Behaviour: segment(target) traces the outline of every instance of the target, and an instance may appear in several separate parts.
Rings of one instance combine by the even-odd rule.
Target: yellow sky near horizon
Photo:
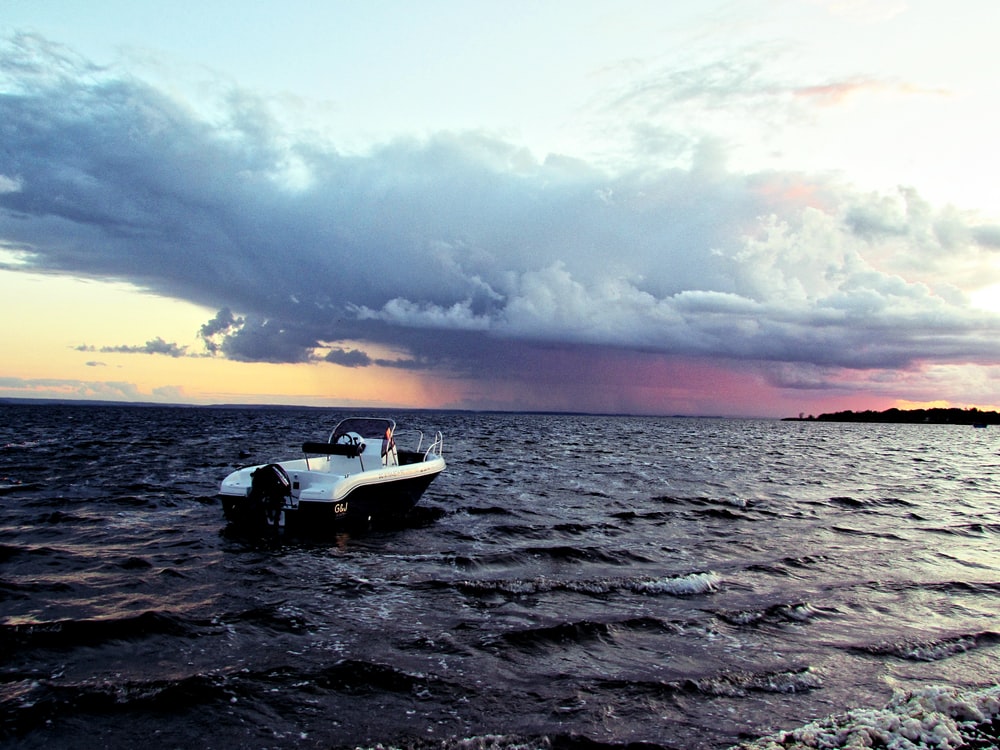
[[[449,384],[439,379],[436,388],[408,370],[372,366],[361,370],[323,362],[308,364],[239,362],[207,355],[197,333],[216,312],[191,303],[149,294],[127,283],[0,270],[0,297],[14,316],[0,330],[0,350],[18,354],[6,360],[2,377],[36,383],[22,388],[1,388],[0,395],[42,397],[136,398],[153,401],[195,403],[283,403],[336,406],[353,404],[390,407],[421,403],[442,404],[453,398]],[[102,351],[103,347],[142,346],[156,337],[185,348],[190,356]]]

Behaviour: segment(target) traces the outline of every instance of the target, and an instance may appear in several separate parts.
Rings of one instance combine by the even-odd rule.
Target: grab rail
[[[443,456],[443,435],[441,431],[437,431],[435,438],[424,454],[424,460],[427,460],[429,455],[433,454],[439,457]],[[422,435],[421,437],[421,443],[422,441]]]
[[[443,435],[441,431],[436,432],[433,440],[427,448],[423,450],[424,434],[421,430],[412,428],[402,430],[398,430],[394,436],[398,445],[400,445],[400,435],[407,436],[415,433],[416,437],[415,444],[411,441],[406,441],[413,447],[400,447],[400,450],[405,450],[408,454],[422,455],[422,460],[426,461],[431,454],[441,456],[443,452]]]

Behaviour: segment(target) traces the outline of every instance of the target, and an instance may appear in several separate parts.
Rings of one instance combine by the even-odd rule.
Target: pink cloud
[[[869,93],[891,93],[903,95],[927,95],[946,96],[951,93],[944,89],[927,89],[910,84],[864,78],[798,87],[791,90],[793,97],[811,101],[822,106],[836,106],[857,95]]]

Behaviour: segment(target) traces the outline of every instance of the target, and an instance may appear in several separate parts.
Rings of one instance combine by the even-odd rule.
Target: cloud
[[[221,347],[219,339],[239,330],[243,327],[246,321],[233,315],[230,308],[226,307],[218,311],[215,317],[201,326],[199,334],[208,351],[213,354],[218,353]]]
[[[254,316],[248,318],[226,335],[218,351],[228,358],[237,361],[283,363],[308,362],[314,360],[314,350],[321,344],[310,330],[312,326],[306,321],[300,321],[290,316],[286,322]]]
[[[909,7],[906,0],[808,0],[814,4],[824,6],[831,15],[842,16],[856,23],[864,25],[886,22],[905,12]]]
[[[973,241],[981,247],[991,250],[1000,250],[1000,226],[992,225],[990,226],[976,226],[971,228],[971,233]]]
[[[0,174],[0,194],[5,193],[14,193],[20,191],[21,188],[21,184],[20,180],[8,177],[6,175]]]
[[[157,400],[169,403],[179,403],[184,401],[185,393],[183,388],[178,386],[161,386],[152,389],[152,394]]]
[[[885,81],[866,78],[840,80],[828,83],[808,85],[790,89],[793,96],[820,106],[833,106],[842,104],[851,97],[863,94],[883,94],[888,93],[903,96],[923,95],[928,96],[947,96],[951,93],[944,89],[927,89],[891,81]]]
[[[828,177],[792,173],[730,174],[723,141],[691,141],[692,166],[612,172],[556,155],[537,159],[516,145],[475,133],[448,133],[384,144],[365,154],[342,154],[326,143],[283,132],[269,113],[269,103],[240,90],[227,93],[221,116],[209,121],[159,89],[111,69],[99,69],[37,39],[18,37],[0,49],[0,121],[4,134],[0,171],[9,189],[0,190],[0,241],[20,254],[23,270],[127,280],[157,294],[185,299],[220,311],[198,332],[209,353],[239,361],[328,362],[350,367],[387,366],[457,373],[487,382],[537,380],[554,351],[568,363],[557,377],[587,379],[586,362],[609,363],[600,350],[765,364],[811,373],[785,382],[815,382],[815,372],[916,367],[919,363],[990,362],[1000,357],[999,320],[969,306],[960,289],[972,279],[995,281],[1000,229],[954,208],[935,209],[909,187],[894,194],[860,194]],[[760,70],[733,64],[679,72],[659,83],[660,107],[681,101],[729,107],[731,96],[770,97]],[[109,347],[105,351],[185,356],[187,348],[156,338],[141,346]],[[621,105],[649,104],[648,93],[637,89],[622,96]],[[387,347],[403,353],[393,361],[373,355]]]
[[[135,384],[121,381],[85,381],[72,379],[0,377],[0,395],[8,397],[77,398],[132,401],[140,400],[144,397]]]
[[[125,345],[103,346],[99,348],[89,345],[79,345],[74,348],[78,351],[89,352],[135,354],[160,354],[176,358],[188,356],[187,347],[181,346],[173,342],[167,342],[158,336],[142,345]],[[87,365],[102,365],[102,362],[88,362]]]
[[[124,345],[114,346],[107,346],[101,347],[100,351],[108,353],[122,353],[161,354],[175,358],[185,356],[186,354],[186,348],[175,343],[164,341],[162,338],[158,337],[147,342],[143,345],[135,346]]]
[[[372,364],[372,359],[366,352],[356,349],[347,350],[339,348],[334,348],[329,351],[324,358],[328,362],[348,367],[366,367]]]

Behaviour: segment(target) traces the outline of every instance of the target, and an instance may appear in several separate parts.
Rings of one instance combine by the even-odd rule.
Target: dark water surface
[[[334,411],[15,405],[0,410],[0,743],[20,747],[401,747],[586,747],[640,743],[667,748],[719,748],[856,707],[883,706],[896,691],[941,684],[963,689],[994,685],[1000,675],[1000,485],[1000,429],[923,425],[867,425],[728,420],[412,413],[396,414],[401,426],[444,431],[447,469],[429,489],[413,518],[401,526],[323,539],[252,540],[227,531],[215,493],[220,480],[235,466],[295,456],[303,440],[324,439],[340,415]]]

